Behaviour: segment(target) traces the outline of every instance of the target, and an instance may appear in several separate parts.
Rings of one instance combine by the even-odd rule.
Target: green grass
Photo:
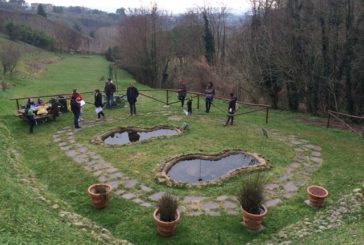
[[[90,235],[72,227],[69,222],[65,222],[58,217],[58,213],[49,208],[45,202],[41,201],[35,193],[19,179],[18,171],[13,164],[24,164],[20,162],[16,162],[14,155],[10,151],[17,147],[10,133],[4,125],[3,121],[0,121],[0,156],[1,154],[0,166],[2,190],[0,193],[0,202],[1,206],[0,213],[1,218],[0,227],[0,244],[72,244],[76,243],[89,244],[96,244]],[[31,172],[23,165],[21,170],[24,176],[31,176]]]
[[[124,146],[108,147],[90,144],[90,138],[100,133],[116,127],[125,126],[152,127],[156,125],[169,124],[169,125],[180,126],[182,122],[169,121],[167,116],[143,115],[136,117],[122,119],[112,123],[107,123],[83,130],[85,133],[77,135],[78,141],[87,145],[89,149],[98,153],[110,161],[121,170],[128,175],[156,189],[163,191],[172,191],[176,193],[184,195],[189,194],[216,196],[224,194],[230,194],[235,195],[241,184],[241,179],[244,174],[239,175],[227,181],[221,186],[212,186],[202,189],[172,189],[162,184],[157,183],[152,176],[157,172],[159,165],[169,158],[176,155],[200,152],[207,154],[219,153],[225,149],[243,149],[249,152],[256,152],[268,159],[273,167],[269,174],[273,177],[283,172],[294,156],[293,149],[288,147],[282,142],[272,139],[264,140],[261,135],[260,128],[250,124],[242,124],[237,128],[222,127],[222,122],[211,120],[209,116],[200,114],[187,119],[190,128],[180,136],[171,137],[161,140],[153,140]],[[143,97],[140,103],[143,104]]]
[[[62,114],[55,122],[37,125],[34,135],[28,135],[28,125],[15,117],[15,102],[7,99],[21,96],[69,93],[75,88],[82,92],[91,91],[97,88],[103,89],[104,82],[98,80],[102,76],[106,77],[108,64],[102,57],[81,55],[67,55],[59,56],[48,53],[40,53],[38,57],[48,57],[52,62],[44,66],[43,72],[31,76],[25,75],[27,58],[21,63],[14,79],[17,85],[4,93],[0,92],[0,117],[7,135],[1,149],[3,154],[8,146],[16,148],[21,152],[23,160],[21,164],[35,174],[37,181],[46,187],[52,195],[68,203],[73,210],[110,230],[115,237],[128,240],[137,244],[243,244],[257,238],[262,241],[269,239],[269,235],[305,217],[312,217],[316,212],[302,205],[305,198],[305,192],[303,187],[296,196],[269,210],[269,214],[264,223],[266,229],[259,235],[249,233],[240,224],[241,215],[213,217],[206,216],[192,217],[182,217],[175,237],[168,239],[161,238],[156,233],[151,208],[143,208],[127,200],[113,197],[108,208],[101,211],[95,211],[91,206],[86,191],[88,185],[97,180],[67,157],[52,141],[52,135],[58,129],[72,124],[72,113]],[[176,154],[197,152],[216,153],[228,148],[240,148],[259,153],[271,161],[273,168],[265,172],[272,176],[278,176],[293,159],[294,151],[283,142],[274,139],[262,140],[260,128],[277,129],[283,134],[294,134],[322,147],[323,166],[316,172],[312,174],[312,184],[322,184],[330,191],[329,204],[363,183],[364,140],[347,131],[311,126],[304,123],[299,115],[288,112],[271,111],[269,125],[264,122],[264,113],[254,113],[237,117],[235,127],[221,127],[226,117],[215,107],[209,115],[195,109],[192,117],[184,118],[189,124],[189,129],[181,136],[152,141],[114,148],[93,145],[89,143],[91,138],[117,126],[131,126],[150,127],[161,124],[181,125],[183,121],[168,121],[169,115],[177,114],[184,117],[177,103],[167,108],[145,97],[141,96],[137,103],[138,117],[127,117],[128,108],[105,111],[107,117],[113,117],[117,120],[82,130],[77,134],[77,140],[92,150],[100,154],[123,172],[158,190],[169,190],[179,195],[192,194],[215,196],[223,194],[235,194],[239,187],[242,174],[228,180],[221,186],[210,186],[204,189],[173,189],[154,182],[154,173],[159,163]],[[0,176],[4,181],[6,191],[1,192],[2,217],[7,217],[0,225],[2,241],[18,244],[37,244],[49,241],[56,244],[62,233],[68,233],[65,243],[77,243],[84,244],[91,241],[88,235],[63,223],[54,213],[38,200],[33,197],[31,191],[18,180],[6,159],[1,158],[1,169]],[[339,229],[345,234],[338,238],[353,244],[358,240],[350,234],[363,232],[363,225],[350,230],[356,225],[348,221]],[[119,70],[118,79],[119,90],[124,92],[129,82],[133,80],[127,73]],[[307,243],[331,243],[335,231],[328,231]],[[92,105],[86,105],[85,110],[85,119],[97,118]],[[165,100],[165,94],[160,92],[145,92],[161,98]],[[216,106],[225,109],[226,103],[216,101]],[[93,103],[92,95],[85,95],[86,101]],[[174,101],[177,97],[171,92],[169,100]],[[16,206],[10,207],[9,200]],[[147,88],[138,84],[137,88]],[[194,98],[194,108],[198,101]]]

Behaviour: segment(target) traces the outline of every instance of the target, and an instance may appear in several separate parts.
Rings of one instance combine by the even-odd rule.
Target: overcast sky
[[[49,3],[58,6],[80,6],[89,8],[93,9],[97,9],[112,13],[115,13],[115,10],[122,7],[126,8],[150,7],[153,1],[157,3],[158,8],[167,10],[172,12],[175,14],[182,13],[186,11],[186,9],[198,6],[226,6],[230,11],[234,13],[239,14],[243,13],[249,10],[250,4],[250,0],[26,0],[27,3]]]

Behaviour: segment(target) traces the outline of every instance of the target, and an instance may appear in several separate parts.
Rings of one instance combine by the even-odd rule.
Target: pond
[[[104,142],[107,144],[112,145],[122,145],[154,138],[165,136],[172,136],[177,135],[180,133],[175,129],[157,129],[149,131],[140,131],[128,129],[124,129],[119,132],[114,132],[104,138]]]
[[[180,159],[174,163],[172,167],[166,172],[167,176],[177,182],[194,183],[204,181],[210,181],[221,177],[234,170],[254,166],[261,163],[257,158],[251,155],[240,152],[232,153],[218,157],[211,157],[210,159],[206,159],[206,157],[198,156],[192,157],[190,156],[184,159]]]

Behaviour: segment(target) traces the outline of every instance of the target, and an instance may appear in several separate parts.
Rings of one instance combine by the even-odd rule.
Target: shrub
[[[261,175],[262,174],[253,174],[255,175],[250,175],[243,183],[239,193],[238,195],[238,199],[240,203],[242,208],[246,211],[253,214],[259,214],[261,211],[261,204],[263,203],[264,197],[263,193],[264,187],[264,186],[267,182],[267,178],[266,177]]]
[[[160,217],[159,217],[161,221],[168,222],[174,221],[176,218],[176,211],[178,207],[178,202],[176,197],[169,193],[165,193],[160,199],[157,204],[157,206],[159,209],[159,213]]]

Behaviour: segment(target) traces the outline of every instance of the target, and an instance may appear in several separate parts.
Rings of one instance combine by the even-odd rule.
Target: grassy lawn
[[[96,244],[90,235],[72,227],[69,223],[59,218],[57,213],[52,210],[26,185],[21,181],[19,176],[31,176],[31,173],[26,166],[16,160],[12,151],[17,148],[14,140],[1,119],[0,124],[0,166],[2,190],[0,194],[0,201],[1,207],[0,214],[1,218],[0,229],[0,244],[72,244],[76,243],[85,244]],[[16,169],[16,165],[21,165],[20,169],[21,173]]]
[[[156,182],[154,178],[157,167],[165,159],[175,155],[198,152],[216,153],[228,148],[240,149],[261,154],[272,163],[273,168],[265,171],[272,177],[280,175],[294,158],[294,150],[284,142],[271,138],[264,140],[261,134],[261,127],[277,130],[283,135],[293,134],[312,143],[322,146],[322,157],[324,161],[322,167],[311,175],[311,183],[324,185],[330,192],[329,204],[363,183],[364,140],[347,131],[318,127],[305,124],[298,115],[289,112],[271,111],[269,125],[264,123],[264,113],[254,113],[237,117],[234,127],[221,127],[226,117],[216,108],[212,108],[212,112],[208,115],[196,109],[191,117],[184,117],[177,103],[168,108],[141,95],[137,103],[137,117],[128,117],[128,108],[105,110],[106,116],[115,120],[89,128],[82,129],[77,135],[76,140],[101,155],[124,173],[157,190],[173,192],[181,196],[188,194],[211,196],[236,193],[245,174],[241,174],[228,180],[222,185],[197,189],[169,188]],[[85,189],[97,180],[67,157],[52,141],[52,135],[60,128],[72,124],[72,113],[63,114],[54,122],[38,125],[34,135],[28,135],[28,125],[15,117],[15,103],[7,99],[21,96],[69,93],[76,87],[80,92],[92,91],[96,88],[103,89],[104,81],[98,81],[101,76],[107,77],[108,64],[102,57],[85,55],[63,56],[46,53],[42,53],[49,61],[40,74],[31,79],[25,74],[27,58],[19,67],[20,71],[15,78],[17,86],[0,93],[0,105],[2,128],[8,132],[1,149],[3,154],[6,150],[5,145],[18,149],[22,155],[23,168],[33,172],[37,179],[54,197],[67,202],[74,211],[94,221],[98,224],[110,230],[115,237],[128,240],[136,244],[243,244],[257,238],[263,241],[282,228],[306,217],[312,217],[316,211],[307,208],[302,202],[306,199],[304,187],[294,197],[269,210],[269,214],[264,224],[266,228],[260,235],[248,233],[240,224],[240,215],[212,217],[208,216],[188,217],[182,216],[175,238],[163,239],[156,234],[152,213],[153,208],[144,208],[130,201],[113,197],[108,208],[101,211],[95,211],[91,206]],[[0,225],[1,234],[14,235],[14,240],[4,240],[7,235],[1,235],[0,239],[13,243],[41,243],[48,240],[56,244],[62,233],[68,233],[66,243],[88,243],[92,240],[87,234],[64,223],[57,218],[56,214],[31,196],[29,189],[18,180],[6,159],[2,161],[0,177],[4,180],[6,191],[1,193],[2,216],[8,221]],[[125,126],[152,127],[156,125],[165,124],[180,126],[184,121],[188,122],[189,128],[183,135],[120,147],[110,148],[91,144],[89,139],[114,127]],[[338,240],[359,244],[353,234],[359,234],[364,228],[347,221],[340,231],[348,235],[341,235]],[[119,70],[118,79],[119,90],[125,91],[128,83],[133,80],[129,74]],[[331,243],[335,231],[327,231],[318,238],[307,242],[322,244]],[[97,118],[92,105],[86,105],[85,110],[85,120]],[[154,96],[165,99],[165,92],[144,92]],[[169,120],[170,115],[178,115],[182,117],[181,121]],[[227,104],[216,101],[216,106],[225,110]],[[21,212],[7,204],[10,198],[17,208],[21,207]],[[93,103],[92,95],[85,95],[86,101]],[[175,95],[171,94],[171,100],[175,100]],[[138,84],[139,89],[147,88]],[[194,100],[194,108],[198,101]]]

